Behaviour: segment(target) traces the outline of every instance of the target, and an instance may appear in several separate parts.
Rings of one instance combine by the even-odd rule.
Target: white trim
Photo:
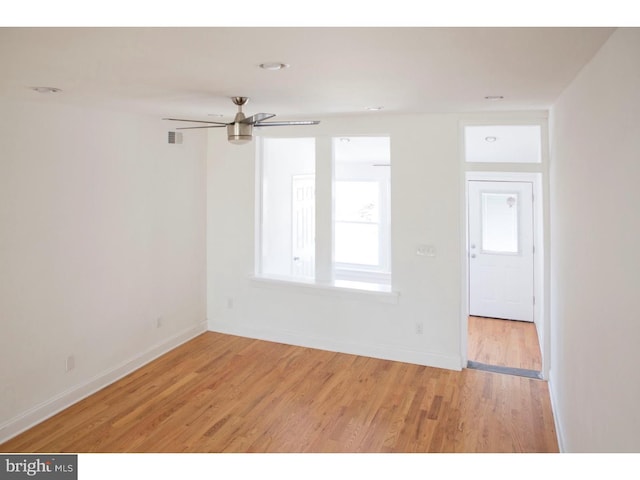
[[[460,258],[464,260],[460,262],[461,295],[460,340],[460,353],[462,365],[466,367],[468,360],[468,334],[469,300],[469,276],[468,247],[469,243],[468,226],[468,193],[466,172],[462,169],[463,173],[460,178],[461,186],[460,190],[462,198],[460,205],[460,229],[461,235],[460,250]]]
[[[557,400],[554,389],[554,382],[550,379],[548,382],[548,386],[550,398],[551,407],[552,411],[556,433],[556,437],[558,444],[560,453],[566,453],[565,440],[562,427],[560,422],[558,413],[559,409],[557,404]]]
[[[264,146],[263,137],[256,136],[255,160],[254,177],[255,182],[254,187],[254,264],[254,272],[262,273],[262,224],[263,214],[262,210],[263,182],[263,167],[262,154]]]
[[[481,171],[465,171],[465,182],[470,181],[505,182],[526,182],[535,183],[540,181],[541,173],[537,172],[511,172],[497,171],[493,172]]]
[[[135,357],[82,383],[71,388],[44,402],[29,409],[15,417],[0,425],[0,443],[5,442],[98,391],[122,378],[191,339],[207,331],[207,325],[206,320],[177,334],[161,343],[151,347]]]
[[[491,114],[482,113],[478,116],[468,115],[460,121],[462,136],[462,146],[464,146],[464,127],[469,126],[525,126],[529,125],[541,127],[541,133],[543,144],[544,141],[546,126],[548,119],[548,112],[544,111],[534,112],[505,112],[499,114],[495,112]],[[464,152],[462,152],[463,163],[476,163],[474,162],[464,162]],[[539,162],[530,165],[536,165],[540,166]],[[544,163],[544,154],[541,159]]]
[[[372,301],[383,303],[398,304],[400,293],[396,292],[390,290],[390,286],[386,284],[380,284],[360,282],[355,282],[350,286],[333,283],[332,284],[315,282],[311,280],[308,281],[289,278],[251,276],[250,281],[252,286],[260,288],[282,289],[286,289],[292,292],[326,296],[339,297],[349,299]],[[357,289],[355,283],[362,284]]]

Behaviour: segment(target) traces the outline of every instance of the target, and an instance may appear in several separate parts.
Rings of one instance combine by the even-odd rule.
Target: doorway
[[[298,277],[314,278],[315,272],[315,174],[300,174],[292,176],[292,210],[291,247],[292,251],[291,276]]]
[[[536,291],[540,289],[540,262],[536,262],[536,244],[540,234],[537,230],[535,196],[539,186],[535,174],[484,174],[468,172],[466,182],[467,204],[467,265],[468,287],[467,352],[468,367],[537,378],[541,378],[542,366],[541,344],[542,336],[539,311],[536,307]]]
[[[533,322],[534,297],[533,240],[533,188],[531,182],[508,182],[468,181],[469,221],[469,314],[473,316]]]

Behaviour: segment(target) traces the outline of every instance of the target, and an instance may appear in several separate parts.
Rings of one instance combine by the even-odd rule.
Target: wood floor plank
[[[310,452],[558,452],[547,384],[540,380],[473,370],[453,371],[298,347],[207,332],[0,446],[0,451],[28,453],[45,452]]]
[[[470,316],[468,322],[468,360],[491,365],[538,371],[542,368],[540,348],[536,328],[534,323]]]

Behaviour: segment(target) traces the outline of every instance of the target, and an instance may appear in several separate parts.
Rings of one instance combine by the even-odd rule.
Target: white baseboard
[[[563,432],[561,427],[562,423],[560,421],[559,411],[555,394],[554,385],[553,386],[551,371],[547,382],[549,391],[552,412],[554,420],[554,424],[560,453],[564,453],[566,452]]]
[[[29,409],[0,426],[0,444],[56,414],[92,394],[129,374],[155,359],[207,330],[207,322],[203,322],[193,327],[191,327],[148,349],[137,356],[113,368],[94,377],[83,383],[73,387],[46,401]]]
[[[209,323],[209,330],[221,333],[263,340],[316,349],[402,362],[438,368],[461,371],[462,367],[462,361],[461,357],[448,356],[420,351],[389,345],[363,344],[339,341],[332,339],[303,335],[295,332],[258,330],[214,321]]]

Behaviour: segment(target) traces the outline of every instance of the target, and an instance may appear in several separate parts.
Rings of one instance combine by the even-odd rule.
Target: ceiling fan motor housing
[[[237,144],[242,144],[250,142],[252,139],[252,129],[253,125],[248,123],[239,123],[245,119],[245,115],[241,112],[237,112],[234,123],[227,125],[228,140],[230,143]]]

